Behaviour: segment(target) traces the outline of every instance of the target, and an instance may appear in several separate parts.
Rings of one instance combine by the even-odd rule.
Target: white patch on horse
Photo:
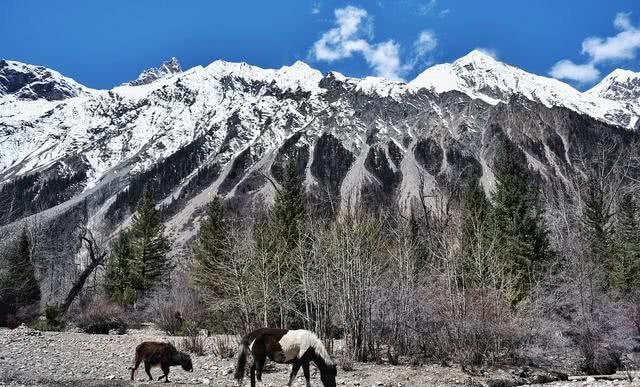
[[[255,339],[250,343],[249,348],[250,352],[252,349],[253,344],[255,343]]]
[[[331,363],[330,358],[319,338],[312,332],[305,330],[289,330],[279,341],[286,362],[287,361],[291,361],[297,358],[301,358],[309,348],[313,348],[317,355],[321,356],[327,363]]]

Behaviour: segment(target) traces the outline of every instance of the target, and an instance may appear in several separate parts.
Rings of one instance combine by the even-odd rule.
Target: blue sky
[[[636,0],[473,1],[431,0],[366,1],[354,2],[318,0],[246,1],[215,1],[113,0],[105,1],[63,0],[59,1],[5,0],[0,28],[0,57],[50,67],[90,87],[109,88],[136,77],[139,72],[173,56],[177,57],[184,69],[197,65],[206,65],[217,59],[245,62],[263,67],[276,68],[301,60],[324,72],[335,70],[351,76],[377,75],[410,80],[431,64],[449,62],[478,47],[490,52],[500,60],[540,75],[552,74],[582,89],[588,87],[617,67],[640,71],[640,2]]]

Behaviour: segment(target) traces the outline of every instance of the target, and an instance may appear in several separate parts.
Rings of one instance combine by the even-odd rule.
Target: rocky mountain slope
[[[212,194],[224,195],[229,205],[245,209],[257,202],[271,199],[274,190],[267,177],[279,180],[287,159],[294,158],[309,194],[321,206],[344,209],[357,204],[379,208],[380,202],[407,210],[420,195],[468,176],[478,176],[487,190],[493,189],[492,161],[499,136],[507,136],[525,151],[530,163],[546,179],[564,179],[576,152],[604,135],[635,136],[640,114],[640,74],[617,70],[584,94],[559,81],[531,74],[498,61],[476,50],[454,62],[431,67],[407,84],[373,77],[358,79],[332,72],[325,75],[301,62],[275,70],[221,61],[183,71],[175,59],[142,73],[138,79],[109,90],[92,90],[49,69],[8,61],[0,62],[0,225],[12,225],[36,212],[41,220],[56,219],[81,207],[86,221],[115,228],[127,220],[143,189],[151,189],[162,205],[164,217],[177,246],[186,246],[195,232],[194,223]]]

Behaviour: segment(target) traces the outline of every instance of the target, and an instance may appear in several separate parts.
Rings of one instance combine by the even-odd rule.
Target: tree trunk
[[[71,305],[84,286],[85,282],[98,266],[101,266],[106,256],[106,252],[96,253],[97,248],[95,240],[91,232],[85,229],[85,232],[80,236],[81,240],[85,242],[89,253],[90,261],[87,267],[82,272],[74,282],[73,286],[71,287],[60,310],[62,316],[64,316]],[[90,237],[86,237],[88,233]]]

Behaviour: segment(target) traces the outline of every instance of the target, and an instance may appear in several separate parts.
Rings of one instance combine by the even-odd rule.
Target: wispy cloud
[[[478,47],[474,49],[477,50],[493,58],[494,59],[498,59],[498,51],[492,48],[482,47]]]
[[[588,54],[591,58],[593,63],[598,63],[606,61],[610,61],[634,59],[640,46],[640,29],[632,24],[630,18],[630,13],[618,13],[614,20],[614,26],[622,31],[614,36],[605,38],[595,37],[590,37],[584,40],[582,44],[582,54]]]
[[[565,59],[558,61],[548,73],[556,79],[566,79],[584,83],[591,82],[598,79],[600,75],[600,71],[595,66],[602,63],[611,63],[623,60],[630,60],[635,59],[640,48],[640,29],[631,22],[630,13],[619,12],[612,23],[620,32],[613,36],[603,38],[601,37],[588,37],[582,43],[582,48],[581,53],[587,55],[590,59],[584,64],[576,64],[569,60]]]
[[[450,9],[444,9],[439,12],[438,16],[442,18],[443,17],[447,16],[450,12]]]
[[[431,52],[437,47],[438,41],[436,35],[433,31],[429,30],[424,30],[419,33],[418,38],[414,41],[413,46],[413,55],[412,59],[408,65],[410,69],[419,64],[430,64],[431,62],[429,57]]]
[[[362,56],[375,75],[388,79],[401,80],[406,73],[412,69],[414,65],[425,58],[437,45],[435,33],[426,30],[421,32],[412,47],[410,59],[404,64],[401,58],[401,48],[400,44],[391,39],[381,42],[370,42],[373,38],[373,19],[365,9],[352,6],[334,9],[335,21],[335,26],[322,34],[321,38],[316,41],[310,51],[311,58],[318,61],[332,62],[349,58],[357,54]]]
[[[422,16],[425,16],[429,14],[436,8],[437,4],[437,0],[428,0],[430,1],[419,3],[418,6],[418,14]]]
[[[320,13],[321,9],[321,3],[319,2],[314,2],[314,3],[311,9],[311,14],[313,14],[315,15]]]
[[[549,72],[551,76],[557,79],[570,79],[582,83],[586,83],[594,81],[598,79],[600,75],[599,71],[592,63],[582,64],[576,64],[569,60],[565,59],[556,63]]]

